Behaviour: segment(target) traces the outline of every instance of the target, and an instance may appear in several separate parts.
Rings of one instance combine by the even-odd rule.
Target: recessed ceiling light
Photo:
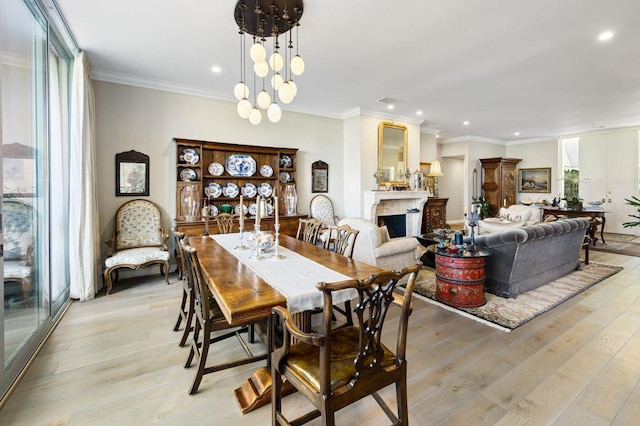
[[[514,134],[515,136],[519,136],[520,134],[520,132],[515,132]]]
[[[212,72],[218,74],[222,72],[222,70],[220,66],[213,66],[211,69]]]
[[[604,31],[598,35],[598,40],[601,41],[606,41],[611,39],[614,35],[615,34],[611,31]]]
[[[469,121],[465,121],[462,123],[464,126],[468,126],[470,124]]]
[[[423,113],[423,111],[421,110],[419,110],[415,113],[418,115],[422,115]]]
[[[440,135],[438,134],[437,133],[436,138],[440,138]]]
[[[388,106],[387,104],[387,108],[390,110],[393,110],[394,109],[394,105],[393,104],[389,104]]]

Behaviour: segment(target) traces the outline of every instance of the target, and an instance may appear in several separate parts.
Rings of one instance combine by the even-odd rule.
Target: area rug
[[[604,244],[601,240],[597,241],[596,245],[591,245],[588,250],[597,251],[611,253],[630,256],[640,257],[640,244],[638,243],[611,240],[607,238]]]
[[[531,291],[524,293],[513,299],[506,299],[487,293],[487,303],[483,306],[476,308],[455,308],[435,300],[435,291],[436,287],[434,270],[430,268],[422,268],[414,286],[414,292],[422,299],[464,316],[505,331],[510,331],[532,320],[592,286],[617,273],[624,268],[591,262],[588,266],[583,264],[581,270],[575,271],[557,280]]]

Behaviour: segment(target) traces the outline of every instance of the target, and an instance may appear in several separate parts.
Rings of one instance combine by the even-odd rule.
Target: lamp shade
[[[427,176],[433,177],[444,176],[444,175],[441,170],[441,166],[439,161],[437,160],[436,160],[431,163],[429,172]]]

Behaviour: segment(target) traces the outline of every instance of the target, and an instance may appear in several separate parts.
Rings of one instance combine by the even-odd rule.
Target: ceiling
[[[398,3],[382,0],[306,0],[299,33],[299,50],[306,63],[305,73],[296,79],[298,94],[295,101],[282,109],[332,117],[346,117],[356,111],[421,122],[422,131],[440,133],[441,140],[466,136],[504,141],[536,139],[599,129],[640,125],[640,1],[632,0],[603,1],[599,0],[446,0],[406,0]],[[56,0],[80,48],[87,52],[97,79],[179,91],[235,101],[232,88],[240,79],[238,30],[233,17],[235,0],[191,0],[169,1],[145,0],[112,0],[104,3],[82,0]],[[614,31],[613,39],[599,43],[598,34],[605,30]],[[392,112],[379,99],[387,97],[399,100]],[[211,66],[219,66],[223,72],[214,75]],[[276,125],[264,120],[261,126]]]

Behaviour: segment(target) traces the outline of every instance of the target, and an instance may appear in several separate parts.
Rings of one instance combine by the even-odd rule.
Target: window
[[[563,177],[563,196],[567,199],[576,199],[580,198],[579,194],[580,172],[580,142],[579,138],[562,139]]]

